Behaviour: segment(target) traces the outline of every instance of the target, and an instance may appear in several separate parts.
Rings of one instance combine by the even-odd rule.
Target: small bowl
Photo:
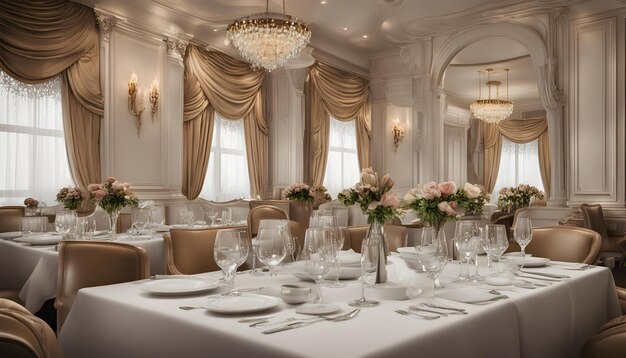
[[[300,304],[308,302],[310,299],[311,293],[312,291],[310,286],[299,285],[291,284],[286,284],[281,286],[281,298],[285,303],[290,304]]]
[[[385,283],[376,284],[373,288],[373,295],[380,299],[387,300],[401,300],[409,298],[406,293],[407,291],[407,286],[402,285],[394,282],[389,282]]]

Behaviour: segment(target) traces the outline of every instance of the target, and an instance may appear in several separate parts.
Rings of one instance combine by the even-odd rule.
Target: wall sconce
[[[136,119],[137,133],[139,137],[140,134],[141,120],[141,116],[146,107],[143,94],[141,89],[138,85],[138,80],[136,74],[133,73],[129,82],[128,83],[128,107],[130,112]]]
[[[402,142],[404,138],[405,131],[402,127],[398,118],[393,121],[393,126],[392,133],[394,145],[394,150],[396,153],[400,142]]]
[[[155,115],[157,111],[159,103],[159,82],[155,79],[152,83],[150,88],[149,95],[149,99],[151,107],[151,116],[153,122],[155,119]]]

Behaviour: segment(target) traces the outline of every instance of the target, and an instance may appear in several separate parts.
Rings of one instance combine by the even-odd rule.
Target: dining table
[[[342,321],[318,320],[309,325],[268,334],[271,329],[310,317],[296,312],[301,305],[290,305],[280,300],[281,284],[313,285],[292,272],[288,263],[274,277],[242,271],[236,275],[235,286],[243,291],[240,295],[224,294],[225,288],[217,285],[222,273],[212,272],[177,278],[192,278],[210,282],[208,291],[189,294],[155,294],[149,289],[155,280],[144,280],[113,285],[80,289],[60,333],[59,340],[66,357],[320,357],[466,357],[577,357],[584,342],[592,337],[604,323],[621,314],[611,271],[604,267],[575,265],[550,261],[546,266],[525,269],[531,272],[525,280],[535,284],[494,286],[481,282],[471,283],[458,280],[459,266],[457,261],[449,261],[440,276],[441,287],[433,298],[433,281],[424,274],[414,271],[397,253],[388,257],[387,265],[388,277],[392,284],[367,285],[365,295],[380,302],[378,306],[362,308],[354,318]],[[330,315],[353,312],[348,302],[361,296],[360,280],[346,280],[343,288],[323,287],[324,301],[338,305],[339,311]],[[245,304],[237,306],[237,302],[244,302],[256,294],[276,302],[260,312],[247,312]],[[446,309],[430,309],[444,314],[420,313],[439,317],[433,320],[414,315],[421,312],[411,309],[429,303]],[[388,297],[387,285],[403,285],[407,288],[404,297]],[[234,310],[215,310],[215,302],[234,304]],[[250,319],[268,317],[267,322],[254,326]],[[486,277],[489,271],[482,261],[478,272]],[[551,278],[544,274],[568,277]],[[478,301],[475,297],[490,297]]]

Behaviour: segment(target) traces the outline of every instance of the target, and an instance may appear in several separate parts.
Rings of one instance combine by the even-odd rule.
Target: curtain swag
[[[263,111],[262,85],[265,78],[265,72],[252,70],[249,64],[242,62],[220,52],[209,51],[191,44],[185,57],[183,151],[183,194],[191,200],[197,198],[202,189],[209,160],[213,129],[213,121],[215,110],[226,119],[237,120],[243,118],[250,187],[252,196],[261,195],[264,187],[264,180],[267,163],[267,146],[269,130]]]
[[[309,70],[309,79],[308,96],[310,112],[310,148],[309,152],[312,157],[309,163],[309,173],[313,185],[322,185],[327,163],[329,140],[329,127],[330,115],[339,120],[344,121],[355,120],[357,133],[357,148],[359,165],[361,169],[370,166],[371,114],[371,107],[369,91],[369,82],[363,78],[344,72],[322,63],[317,62]]]
[[[503,121],[498,124],[488,124],[481,121],[480,122],[484,146],[484,184],[487,191],[491,192],[494,188],[499,170],[502,144],[501,137],[502,136],[515,143],[522,144],[538,139],[538,151],[540,171],[547,197],[550,191],[551,164],[550,157],[548,127],[547,120],[543,118],[541,119],[515,120],[507,120]]]
[[[77,185],[85,190],[89,183],[101,181],[99,144],[100,128],[105,105],[100,86],[99,37],[94,14],[91,8],[66,0],[21,0],[19,1],[0,1],[0,69],[19,81],[26,83],[41,83],[61,74],[64,130],[70,170]]]

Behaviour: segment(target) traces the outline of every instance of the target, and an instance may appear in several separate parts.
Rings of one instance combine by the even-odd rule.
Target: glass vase
[[[24,215],[27,216],[37,216],[38,214],[38,208],[36,207],[29,207],[27,205],[24,209]]]
[[[122,209],[113,209],[115,210],[107,211],[108,217],[109,215],[110,229],[108,235],[108,236],[111,240],[115,240],[117,231],[117,223],[119,214],[121,210]]]
[[[388,245],[386,237],[384,233],[383,223],[379,221],[374,219],[375,220],[368,220],[370,223],[370,227],[367,232],[365,239],[372,243],[377,243],[379,252],[377,260],[376,278],[375,283],[383,283],[387,282],[386,260],[388,251]]]

